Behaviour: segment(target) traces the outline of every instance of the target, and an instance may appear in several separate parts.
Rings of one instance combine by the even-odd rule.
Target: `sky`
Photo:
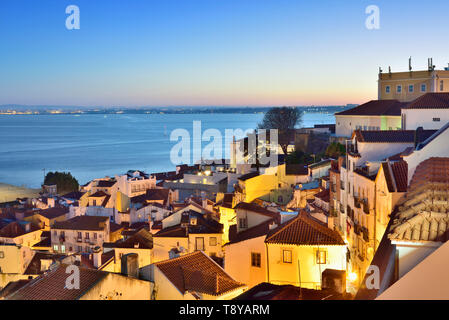
[[[410,55],[415,70],[427,68],[427,58],[432,57],[439,70],[449,64],[449,42],[447,41],[449,2],[445,0],[424,1],[420,0],[371,1],[355,0],[147,0],[0,0],[0,104],[75,106],[262,106],[285,105],[338,105],[364,102],[377,98],[378,67],[406,72]],[[70,5],[77,5],[80,11],[80,30],[66,29],[66,8]],[[369,30],[364,24],[369,15],[365,11],[368,5],[377,5],[380,11],[379,29]]]

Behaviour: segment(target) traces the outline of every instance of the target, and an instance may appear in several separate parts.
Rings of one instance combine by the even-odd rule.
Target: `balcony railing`
[[[367,228],[363,227],[361,229],[363,236],[363,238],[365,242],[369,242],[369,232]]]
[[[359,209],[361,208],[361,203],[359,199],[357,198],[359,197],[354,196],[354,206]]]
[[[368,201],[364,201],[362,202],[363,206],[363,210],[365,214],[369,214],[370,212],[369,205]]]

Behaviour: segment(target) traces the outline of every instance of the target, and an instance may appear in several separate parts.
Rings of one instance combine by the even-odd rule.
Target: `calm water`
[[[143,170],[150,173],[155,172],[174,170],[175,165],[170,162],[170,150],[177,142],[170,141],[170,134],[174,129],[182,128],[192,132],[193,120],[201,121],[203,131],[209,128],[218,129],[225,137],[225,129],[235,129],[239,128],[243,130],[255,128],[262,118],[263,114],[141,114],[137,115],[123,114],[110,115],[0,115],[0,182],[31,187],[39,187],[43,180],[44,171],[70,171],[82,184],[94,178],[124,173],[129,169]],[[315,124],[336,122],[333,115],[308,113],[304,115],[303,126],[311,126]],[[209,142],[202,142],[204,147]],[[226,145],[226,152],[230,148]]]

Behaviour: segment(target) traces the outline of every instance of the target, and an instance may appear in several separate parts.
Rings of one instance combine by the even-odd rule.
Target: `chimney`
[[[99,268],[101,265],[101,260],[102,250],[100,246],[96,246],[93,250],[93,264],[95,268]]]
[[[278,226],[273,220],[273,222],[269,224],[269,230],[272,230],[278,227]]]
[[[128,253],[130,254],[123,255],[121,259],[121,274],[129,277],[136,278],[136,280],[139,276],[139,268],[138,255],[135,253]]]
[[[415,150],[416,148],[421,141],[420,140],[422,135],[423,129],[423,127],[418,127],[415,132],[414,135],[414,144]]]

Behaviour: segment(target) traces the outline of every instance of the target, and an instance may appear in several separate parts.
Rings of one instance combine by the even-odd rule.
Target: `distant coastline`
[[[263,114],[271,107],[142,107],[136,108],[114,107],[109,108],[67,107],[62,108],[37,106],[36,107],[11,105],[5,106],[0,106],[0,115],[35,115],[84,114]],[[304,113],[320,113],[331,114],[352,108],[357,105],[351,104],[343,106],[307,106],[297,107],[302,109]]]
[[[0,181],[0,203],[3,202],[7,202],[16,200],[18,198],[35,197],[39,196],[39,193],[40,189],[33,189],[25,187],[18,186],[2,183]]]

